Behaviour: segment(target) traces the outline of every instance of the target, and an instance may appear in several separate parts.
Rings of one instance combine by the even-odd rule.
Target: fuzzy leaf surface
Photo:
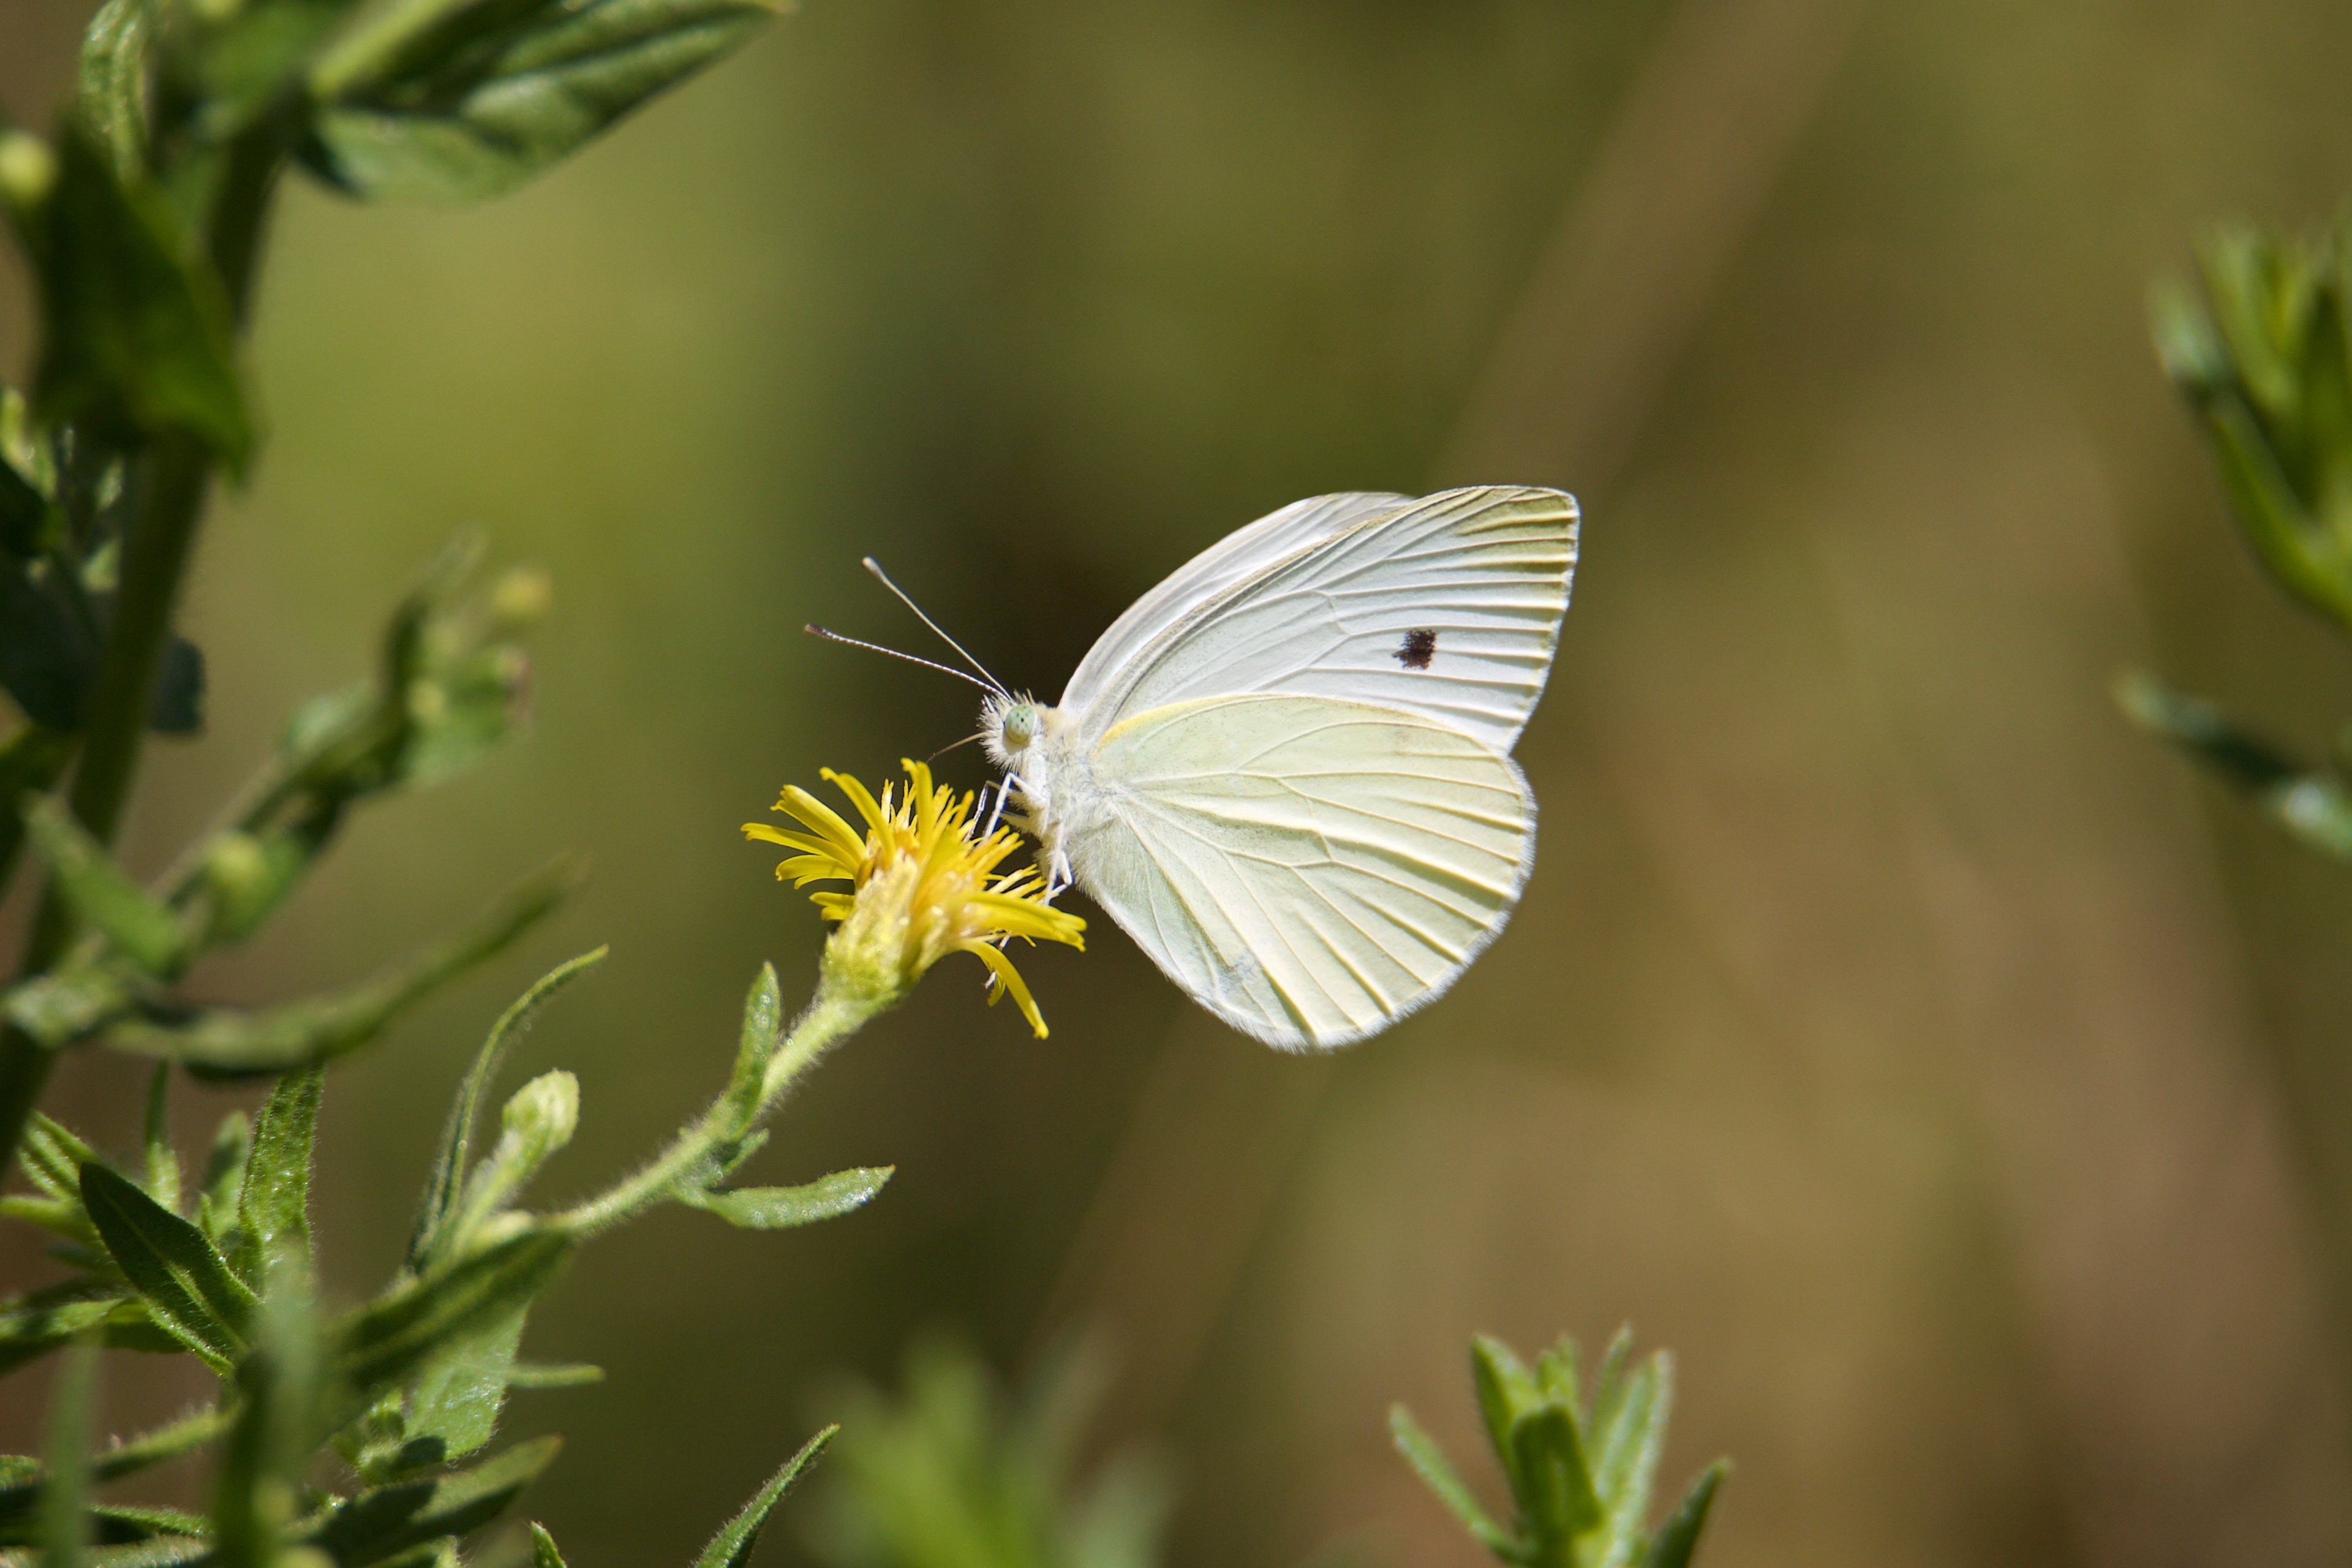
[[[738,1227],[767,1230],[791,1228],[853,1212],[877,1195],[893,1173],[895,1167],[851,1169],[794,1186],[743,1188],[712,1193],[686,1188],[679,1193],[683,1203],[713,1214]]]
[[[108,1249],[158,1324],[218,1369],[226,1370],[242,1351],[256,1297],[195,1226],[161,1207],[135,1184],[95,1162],[82,1166],[79,1186],[83,1202]]]
[[[772,1510],[812,1468],[840,1428],[829,1426],[812,1437],[763,1487],[739,1514],[723,1526],[696,1560],[695,1568],[747,1568],[761,1531]]]

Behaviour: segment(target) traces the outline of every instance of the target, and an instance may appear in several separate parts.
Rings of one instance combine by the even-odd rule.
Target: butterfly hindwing
[[[1500,928],[1525,879],[1532,852],[1534,802],[1515,763],[1464,730],[1402,710],[1309,696],[1251,695],[1203,699],[1156,708],[1120,721],[1097,745],[1094,773],[1107,788],[1100,805],[1072,823],[1071,860],[1091,894],[1180,985],[1235,1027],[1285,1048],[1331,1048],[1374,1032],[1441,993]]]

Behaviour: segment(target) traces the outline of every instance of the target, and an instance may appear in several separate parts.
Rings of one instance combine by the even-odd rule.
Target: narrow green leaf
[[[196,1220],[200,1228],[219,1246],[236,1223],[252,1144],[251,1127],[243,1110],[232,1110],[225,1115],[217,1129],[208,1155],[198,1199]],[[224,1246],[225,1256],[231,1256],[235,1249]]]
[[[79,1335],[100,1327],[125,1295],[121,1287],[84,1280],[34,1292],[0,1303],[0,1374],[5,1374],[72,1342]]]
[[[151,1075],[142,1129],[142,1162],[145,1188],[160,1205],[176,1212],[180,1204],[182,1172],[178,1157],[171,1142],[169,1121],[169,1094],[172,1068],[170,1063],[161,1063]]]
[[[746,998],[738,1051],[724,1100],[736,1119],[735,1135],[748,1131],[765,1095],[765,1075],[782,1037],[782,1016],[781,989],[772,963],[763,963]]]
[[[2175,744],[2220,780],[2242,795],[2276,826],[2305,845],[2341,861],[2352,861],[2352,792],[2334,774],[2305,767],[2263,740],[2235,725],[2214,705],[2173,691],[2145,673],[2130,672],[2117,679],[2113,695],[2126,717],[2146,731]]]
[[[226,1370],[241,1352],[256,1297],[194,1225],[160,1207],[133,1184],[94,1162],[81,1167],[81,1198],[113,1258],[142,1299],[156,1322],[219,1370]]]
[[[13,869],[26,836],[21,813],[5,804],[21,801],[27,795],[38,795],[52,788],[74,752],[73,738],[35,721],[17,728],[0,747],[0,884],[5,882]],[[0,616],[12,624],[0,631],[0,686],[15,693],[22,672],[9,668],[18,637],[12,617]],[[0,460],[0,490],[5,490],[11,469]],[[10,576],[7,563],[0,560],[0,580]],[[5,502],[0,500],[0,516],[6,512]]]
[[[548,913],[583,879],[582,862],[567,855],[534,874],[461,930],[346,992],[268,1009],[209,1011],[178,1025],[128,1019],[109,1026],[103,1039],[113,1048],[180,1060],[199,1074],[224,1078],[279,1071],[326,1061],[368,1043],[398,1015],[446,983],[496,954]]]
[[[414,1268],[425,1259],[436,1230],[454,1205],[463,1185],[478,1111],[509,1048],[531,1027],[541,1008],[571,982],[604,960],[610,949],[603,946],[571,960],[544,975],[502,1014],[489,1032],[463,1080],[445,1124],[409,1246],[408,1261]]]
[[[331,54],[313,76],[313,89],[328,100],[305,158],[316,174],[356,195],[376,199],[467,202],[504,194],[553,165],[655,95],[731,51],[773,13],[753,0],[588,0],[563,6],[514,7],[496,31],[432,62],[408,58],[399,78],[385,80],[377,73],[395,68],[387,49],[372,59]]]
[[[77,78],[78,108],[98,142],[103,146],[121,179],[132,180],[143,173],[146,163],[147,120],[146,93],[154,28],[152,0],[106,0],[85,29]]]
[[[594,1384],[604,1381],[605,1374],[601,1367],[587,1363],[516,1363],[509,1367],[507,1379],[508,1387],[518,1390],[551,1390]]]
[[[553,1279],[571,1251],[570,1239],[558,1232],[533,1230],[503,1241],[361,1309],[348,1320],[342,1332],[341,1365],[347,1379],[365,1396],[405,1380],[443,1343],[479,1330],[532,1300]]]
[[[565,1563],[551,1534],[539,1522],[533,1521],[530,1526],[530,1534],[532,1550],[532,1568],[567,1568]]]
[[[58,174],[53,190],[27,236],[37,275],[44,335],[35,389],[36,411],[45,422],[95,426],[119,440],[177,430],[194,436],[240,470],[251,448],[252,433],[236,373],[226,293],[201,262],[163,197],[142,179],[124,179],[104,143],[77,119],[70,116],[56,145]]]
[[[562,1447],[562,1438],[550,1436],[520,1444],[471,1470],[405,1482],[362,1492],[341,1507],[309,1536],[309,1543],[329,1552],[341,1568],[365,1568],[437,1539],[462,1535],[495,1520],[551,1462]]]
[[[1592,1556],[1594,1568],[1630,1568],[1646,1532],[1656,1469],[1664,1449],[1672,1402],[1672,1359],[1662,1351],[1611,1382],[1611,1397],[1605,1402],[1596,1396],[1593,1417],[1588,1434],[1593,1483],[1606,1513],[1602,1538]]]
[[[1473,1380],[1480,1412],[1493,1448],[1516,1492],[1520,1483],[1511,1435],[1521,1415],[1540,1400],[1529,1373],[1508,1345],[1489,1335],[1475,1336],[1471,1352]]]
[[[53,1048],[78,1041],[124,1012],[132,1005],[130,986],[110,963],[72,965],[54,973],[26,977],[0,994],[0,1014],[38,1043]]]
[[[896,1167],[851,1169],[796,1186],[744,1188],[715,1193],[681,1188],[681,1202],[718,1215],[735,1226],[756,1229],[786,1229],[849,1213],[862,1206],[881,1191]]]
[[[1704,1470],[1656,1534],[1643,1560],[1642,1568],[1686,1568],[1703,1531],[1717,1489],[1729,1472],[1729,1462],[1719,1460]]]
[[[308,1205],[316,1121],[323,1087],[324,1068],[313,1066],[281,1076],[254,1122],[252,1145],[238,1201],[238,1226],[264,1261],[281,1256],[304,1271],[310,1267],[310,1243]]]
[[[56,887],[79,919],[101,934],[113,948],[150,974],[171,979],[183,970],[194,952],[192,936],[173,911],[150,895],[115,865],[105,850],[55,797],[38,797],[24,803],[24,818],[34,847],[50,870]]]
[[[1513,1426],[1510,1447],[1517,1482],[1513,1493],[1528,1530],[1538,1562],[1568,1563],[1573,1540],[1601,1521],[1601,1507],[1592,1487],[1571,1411],[1561,1405],[1546,1404],[1523,1415]]]
[[[51,1197],[79,1202],[80,1171],[84,1165],[100,1160],[94,1149],[56,1121],[37,1110],[33,1113],[19,1151],[19,1163],[34,1185]]]
[[[695,1568],[746,1568],[765,1522],[775,1507],[814,1465],[839,1430],[835,1425],[821,1430],[779,1470],[740,1512],[717,1533],[696,1560]]]
[[[45,1448],[46,1479],[42,1489],[41,1530],[44,1568],[82,1568],[90,1542],[89,1510],[91,1495],[89,1457],[97,1373],[97,1346],[82,1341],[68,1351],[52,1388]]]
[[[1417,1424],[1402,1403],[1391,1406],[1390,1429],[1395,1447],[1433,1494],[1480,1543],[1506,1561],[1513,1561],[1514,1543],[1509,1534],[1493,1520],[1452,1467],[1432,1437]]]
[[[116,1443],[95,1458],[92,1472],[99,1480],[117,1479],[184,1456],[218,1440],[229,1429],[229,1413],[214,1406],[193,1411],[150,1431]]]

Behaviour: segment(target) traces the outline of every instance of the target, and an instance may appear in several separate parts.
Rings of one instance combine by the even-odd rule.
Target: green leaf
[[[765,1075],[780,1042],[782,1021],[781,989],[772,963],[763,963],[746,999],[738,1051],[724,1100],[736,1119],[736,1134],[748,1131],[765,1095]]]
[[[1435,1443],[1400,1403],[1391,1406],[1389,1426],[1395,1447],[1433,1494],[1481,1544],[1506,1561],[1513,1561],[1514,1543],[1509,1534],[1492,1519],[1452,1467]]]
[[[1655,1473],[1664,1447],[1672,1400],[1672,1359],[1662,1352],[1596,1391],[1593,1415],[1587,1435],[1592,1460],[1592,1482],[1608,1512],[1602,1540],[1592,1556],[1595,1568],[1625,1568],[1633,1562],[1646,1530]]]
[[[409,1246],[408,1261],[413,1268],[424,1262],[438,1227],[455,1204],[465,1180],[478,1110],[512,1044],[528,1032],[541,1007],[572,981],[603,961],[610,949],[603,946],[565,963],[544,975],[502,1014],[487,1037],[460,1087],[445,1124]]]
[[[152,0],[106,0],[86,27],[77,72],[78,107],[96,141],[104,148],[120,178],[131,181],[143,173],[146,165],[147,120],[146,95],[154,30]]]
[[[250,1125],[243,1110],[233,1110],[224,1116],[210,1149],[197,1204],[196,1221],[200,1228],[218,1246],[236,1225],[252,1142]],[[224,1246],[224,1255],[234,1258],[235,1248]],[[240,1269],[257,1277],[257,1263],[253,1269]]]
[[[57,145],[58,177],[48,199],[28,225],[27,244],[37,275],[44,335],[35,388],[36,413],[47,423],[87,426],[121,442],[177,430],[203,441],[235,468],[241,470],[254,440],[236,367],[226,295],[160,194],[142,179],[124,179],[103,142],[81,122],[69,117]]]
[[[244,1338],[257,1298],[194,1226],[160,1207],[135,1184],[92,1162],[81,1168],[80,1192],[83,1202],[114,1260],[141,1296],[154,1321],[219,1370],[226,1370],[246,1347]]]
[[[733,1520],[721,1529],[696,1559],[695,1568],[747,1568],[761,1530],[773,1509],[814,1465],[840,1428],[829,1426],[814,1436],[781,1468]]]
[[[251,1149],[238,1200],[238,1225],[267,1270],[270,1259],[280,1256],[306,1272],[311,1264],[308,1206],[316,1121],[324,1081],[323,1068],[312,1067],[281,1076],[254,1122]]]
[[[11,805],[30,795],[38,795],[52,788],[73,752],[74,742],[68,735],[37,723],[28,723],[16,730],[0,747],[0,883],[6,882],[25,837],[23,817]],[[0,612],[0,687],[15,691],[6,666],[16,631],[7,615]],[[0,583],[10,576],[6,563],[0,560]],[[0,474],[9,471],[0,463]]]
[[[551,1534],[539,1522],[533,1521],[530,1526],[530,1535],[532,1551],[532,1568],[566,1568],[564,1562]]]
[[[1473,1380],[1480,1411],[1493,1450],[1503,1466],[1516,1493],[1520,1483],[1511,1435],[1521,1415],[1538,1403],[1540,1397],[1529,1373],[1512,1349],[1491,1336],[1475,1336],[1471,1352]]]
[[[851,1169],[796,1186],[744,1188],[714,1193],[682,1187],[680,1201],[715,1215],[738,1227],[756,1229],[790,1228],[840,1215],[858,1209],[881,1191],[896,1167]]]
[[[0,1302],[0,1374],[5,1374],[72,1342],[77,1336],[102,1326],[113,1310],[125,1298],[122,1289],[83,1279]]]
[[[510,1381],[510,1373],[525,1325],[528,1301],[517,1304],[470,1333],[456,1337],[438,1347],[417,1375],[406,1403],[404,1430],[410,1439],[431,1445],[439,1461],[458,1459],[482,1447],[494,1435]]]
[[[1716,1493],[1730,1469],[1727,1461],[1718,1460],[1702,1472],[1655,1536],[1643,1558],[1641,1568],[1686,1568],[1706,1521]]]
[[[193,938],[177,915],[121,871],[101,846],[56,797],[37,797],[24,803],[24,818],[35,848],[50,869],[56,887],[79,918],[100,933],[112,947],[149,973],[164,979],[177,975],[194,954]]]
[[[89,1455],[97,1371],[97,1347],[85,1342],[69,1350],[50,1393],[50,1412],[46,1442],[46,1478],[41,1503],[41,1529],[44,1568],[82,1568],[89,1543],[89,1509],[91,1494]]]
[[[151,1076],[142,1130],[142,1172],[145,1189],[162,1206],[178,1212],[183,1173],[171,1142],[169,1123],[169,1093],[172,1068],[169,1063],[161,1063]]]
[[[52,973],[30,976],[0,994],[0,1013],[36,1041],[52,1048],[79,1040],[121,1014],[131,1005],[130,984],[114,963],[85,965],[75,964]]]
[[[588,1363],[517,1363],[509,1367],[507,1379],[508,1387],[518,1390],[548,1390],[595,1384],[604,1381],[605,1375],[603,1368]]]
[[[2213,704],[2176,693],[2145,673],[2130,672],[2118,679],[2113,695],[2126,717],[2143,730],[2175,745],[2242,795],[2284,832],[2307,847],[2342,861],[2352,861],[2352,792],[2334,774],[2307,768],[2265,741],[2237,726]]]
[[[93,1474],[100,1480],[117,1479],[184,1456],[218,1440],[230,1427],[229,1413],[216,1407],[195,1410],[139,1436],[116,1444],[94,1458]]]
[[[1527,1524],[1538,1562],[1568,1563],[1574,1540],[1601,1521],[1601,1510],[1591,1480],[1571,1411],[1563,1405],[1544,1404],[1521,1417],[1512,1428],[1510,1450],[1517,1480],[1513,1493]]]
[[[732,50],[773,13],[753,0],[579,0],[568,5],[411,5],[394,15],[424,20],[403,36],[354,36],[320,62],[312,87],[325,103],[304,159],[320,176],[362,197],[451,203],[483,199],[510,191],[560,161],[646,100]],[[419,42],[443,49],[429,58]]]
[[[394,1554],[442,1538],[463,1535],[497,1518],[551,1463],[562,1447],[562,1437],[547,1436],[520,1444],[469,1471],[404,1482],[362,1492],[340,1507],[308,1537],[309,1542],[329,1552],[342,1568],[362,1568],[390,1560]]]
[[[448,981],[499,952],[552,909],[583,881],[582,863],[567,855],[536,873],[463,929],[346,992],[267,1009],[206,1011],[183,1023],[166,1024],[130,1018],[109,1026],[103,1039],[114,1048],[181,1060],[200,1076],[230,1077],[281,1071],[326,1061],[366,1044],[403,1011]]]
[[[33,1113],[17,1155],[20,1166],[35,1186],[53,1198],[69,1199],[79,1205],[81,1168],[100,1159],[93,1148],[56,1121],[37,1110]]]
[[[528,1304],[553,1279],[571,1251],[570,1238],[555,1231],[531,1230],[496,1244],[362,1308],[348,1320],[341,1335],[343,1373],[363,1397],[404,1381],[446,1342],[483,1330]]]

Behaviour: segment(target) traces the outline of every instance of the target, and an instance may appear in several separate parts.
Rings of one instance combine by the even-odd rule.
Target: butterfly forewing
[[[1180,984],[1237,1028],[1286,1047],[1331,1047],[1361,1037],[1441,993],[1500,927],[1525,878],[1532,845],[1533,802],[1515,764],[1460,728],[1397,709],[1305,695],[1221,696],[1158,707],[1122,721],[1102,739],[1094,755],[1105,808],[1073,828],[1069,852],[1090,893]]]
[[[1139,712],[1208,697],[1280,691],[1401,709],[1457,730],[1507,753],[1541,692],[1555,649],[1576,557],[1577,510],[1573,499],[1557,490],[1480,486],[1398,504],[1389,497],[1326,497],[1276,514],[1243,532],[1257,543],[1236,552],[1229,540],[1148,595],[1149,617],[1130,612],[1080,668],[1064,704],[1097,736]]]
[[[1151,645],[1210,599],[1257,574],[1360,523],[1414,504],[1412,497],[1382,492],[1343,492],[1299,500],[1233,532],[1196,556],[1139,599],[1100,637],[1066,685],[1061,706],[1085,711]]]

